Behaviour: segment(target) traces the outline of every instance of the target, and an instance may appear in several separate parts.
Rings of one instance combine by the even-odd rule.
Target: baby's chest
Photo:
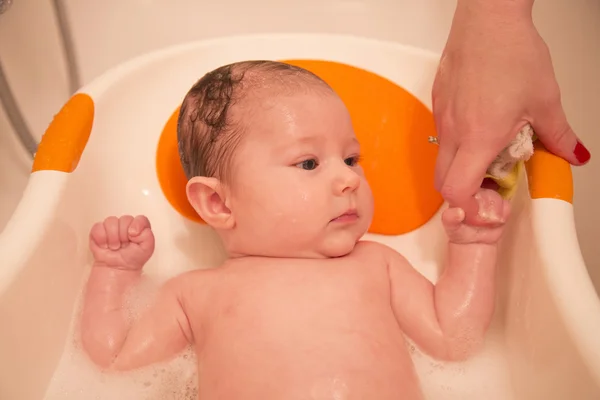
[[[317,323],[325,321],[345,320],[349,322],[361,319],[380,318],[382,313],[391,311],[389,297],[389,284],[387,277],[374,271],[370,275],[366,269],[352,268],[332,268],[319,270],[290,271],[284,274],[282,270],[271,275],[266,274],[250,279],[241,279],[219,293],[219,300],[214,303],[216,319],[232,323],[269,324],[287,324],[291,325]]]

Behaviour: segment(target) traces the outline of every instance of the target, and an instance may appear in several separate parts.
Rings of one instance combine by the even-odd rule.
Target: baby
[[[139,282],[143,267],[154,251],[154,238],[149,220],[143,216],[110,217],[92,227],[89,241],[94,261],[86,292],[82,320],[82,343],[90,358],[103,369],[124,371],[167,360],[192,344],[198,359],[199,399],[262,400],[419,399],[423,397],[405,340],[404,333],[429,355],[444,360],[463,360],[480,347],[494,311],[497,247],[510,207],[495,191],[482,189],[476,196],[489,222],[477,227],[464,224],[464,211],[450,207],[441,216],[449,241],[445,270],[435,286],[418,272],[399,253],[382,244],[360,240],[370,226],[374,210],[371,192],[360,165],[360,150],[347,109],[335,92],[317,76],[300,68],[272,61],[249,61],[223,66],[205,75],[192,88],[183,101],[177,128],[181,161],[188,177],[187,196],[195,211],[220,235],[229,257],[220,268],[190,271],[167,281],[142,316],[131,322],[124,305],[127,292]]]

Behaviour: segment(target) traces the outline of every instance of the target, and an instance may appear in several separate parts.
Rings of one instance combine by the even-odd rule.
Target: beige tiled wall
[[[301,31],[347,33],[398,41],[436,51],[442,49],[450,23],[455,2],[448,0],[303,0],[208,1],[192,0],[63,0],[71,23],[82,80],[88,82],[112,66],[142,53],[181,42],[209,37],[250,32]],[[576,217],[581,245],[592,275],[600,288],[600,249],[594,241],[600,236],[600,215],[594,203],[600,185],[596,177],[600,174],[600,135],[596,132],[600,122],[600,81],[597,74],[600,69],[600,0],[537,0],[535,10],[536,23],[551,48],[567,114],[575,129],[596,157],[588,167],[575,170],[576,196]],[[50,0],[14,0],[13,9],[0,18],[0,58],[4,63],[20,102],[34,131],[39,135],[53,114],[68,96],[66,72]],[[11,201],[0,202],[0,207],[10,207],[23,185],[26,162],[3,143],[15,141],[6,137],[11,132],[0,112],[0,170],[1,200],[12,190]]]

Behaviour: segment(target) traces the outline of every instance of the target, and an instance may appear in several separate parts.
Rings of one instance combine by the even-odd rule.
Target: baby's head
[[[272,61],[246,61],[223,66],[207,74],[194,85],[183,101],[178,122],[178,138],[181,161],[188,179],[187,192],[188,200],[204,221],[218,232],[231,256],[255,256],[316,258],[341,256],[350,253],[357,242],[369,228],[373,214],[373,201],[370,189],[358,162],[360,151],[348,111],[342,101],[326,83],[310,72],[295,66]]]

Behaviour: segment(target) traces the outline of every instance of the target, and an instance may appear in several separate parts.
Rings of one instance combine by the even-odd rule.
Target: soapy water
[[[463,362],[452,363],[440,362],[423,353],[408,339],[409,351],[418,374],[424,394],[426,400],[514,400],[515,396],[510,382],[509,369],[501,330],[493,325],[487,333],[485,347],[478,354]]]
[[[49,400],[111,400],[118,399],[141,400],[197,400],[198,396],[197,388],[196,359],[192,349],[188,349],[171,361],[157,364],[143,369],[125,373],[101,373],[87,358],[85,354],[76,344],[67,348],[44,399]]]
[[[102,373],[92,362],[83,351],[79,340],[77,325],[81,302],[75,312],[66,347],[43,400],[111,400],[118,399],[141,400],[198,400],[197,361],[193,348],[188,348],[172,360],[129,372],[111,373]],[[447,363],[436,361],[420,351],[411,341],[407,339],[409,350],[418,373],[426,400],[510,400],[514,398],[510,385],[501,331],[493,324],[486,337],[486,345],[480,353],[465,362],[457,363]],[[130,298],[129,307],[131,316],[135,318],[145,305],[149,304],[158,286],[147,279]]]
[[[82,348],[78,327],[83,299],[83,292],[77,304],[65,349],[43,400],[112,400],[117,399],[140,400],[194,400],[198,399],[197,372],[197,360],[193,348],[190,346],[171,360],[128,372],[102,372],[88,357]],[[145,307],[151,304],[160,284],[146,277],[128,297],[126,307],[129,317],[134,319],[138,317]]]

